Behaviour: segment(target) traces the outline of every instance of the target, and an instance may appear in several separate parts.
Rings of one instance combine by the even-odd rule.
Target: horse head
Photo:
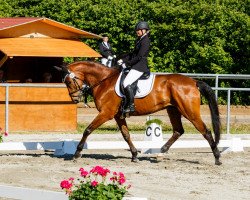
[[[80,99],[83,95],[83,91],[86,85],[85,86],[84,80],[84,76],[79,72],[75,70],[74,69],[75,68],[71,67],[72,69],[69,69],[69,66],[65,66],[57,67],[59,66],[54,66],[54,68],[62,73],[62,82],[64,82],[66,84],[69,94],[71,98],[74,103],[79,103]]]

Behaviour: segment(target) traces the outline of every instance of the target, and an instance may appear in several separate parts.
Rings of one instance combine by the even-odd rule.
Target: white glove
[[[112,60],[114,58],[112,56],[108,56],[108,60]]]
[[[125,69],[126,68],[126,64],[124,63],[122,63],[122,68]]]
[[[118,65],[122,65],[124,63],[122,59],[118,60],[117,63]]]
[[[116,58],[116,55],[113,55],[113,58]]]

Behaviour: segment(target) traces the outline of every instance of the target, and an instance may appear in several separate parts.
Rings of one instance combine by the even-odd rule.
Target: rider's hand
[[[108,60],[112,60],[114,58],[112,56],[108,56]]]
[[[122,65],[124,63],[122,59],[118,60],[117,63],[118,65]]]
[[[121,65],[124,70],[126,68],[126,64],[125,63],[121,63],[123,64]]]
[[[116,58],[116,55],[113,55],[113,58]]]

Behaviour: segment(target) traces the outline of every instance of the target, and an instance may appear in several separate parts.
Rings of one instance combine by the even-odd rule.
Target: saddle
[[[144,73],[140,78],[131,85],[131,88],[132,86],[135,97],[133,98],[141,98],[147,96],[151,91],[153,87],[155,76],[155,74],[151,73]],[[115,86],[115,90],[118,96],[123,97],[125,96],[124,91],[123,82],[125,78],[129,71],[129,69],[124,69],[120,74]]]

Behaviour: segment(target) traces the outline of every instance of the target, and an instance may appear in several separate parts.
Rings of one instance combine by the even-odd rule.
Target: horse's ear
[[[52,66],[58,71],[68,73],[68,71],[66,67],[64,66],[59,67],[57,66]]]
[[[56,70],[62,72],[64,70],[62,68],[57,66],[53,66]]]
[[[62,66],[62,71],[65,73],[69,73],[69,71],[66,66]]]

